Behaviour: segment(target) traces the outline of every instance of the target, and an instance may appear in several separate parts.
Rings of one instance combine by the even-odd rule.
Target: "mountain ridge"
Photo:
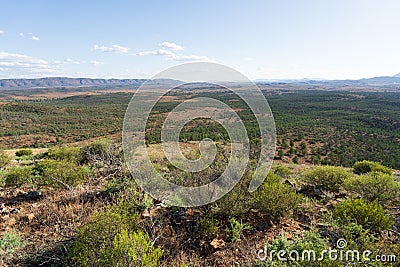
[[[145,81],[153,85],[168,85],[181,83],[180,81],[169,79],[157,79],[153,80],[149,79],[117,79],[113,78],[109,79],[95,78],[80,78],[58,77],[47,77],[43,78],[21,79],[0,79],[0,89],[23,89],[46,88],[93,87],[140,87]],[[259,79],[252,81],[258,84],[270,83],[303,84],[343,85],[344,84],[348,85],[351,84],[361,86],[359,85],[382,86],[391,86],[395,85],[396,87],[400,85],[400,73],[393,76],[383,76],[370,78],[338,80],[310,79]]]
[[[171,79],[158,79],[154,80],[148,79],[106,79],[80,78],[58,77],[46,77],[44,78],[20,79],[0,79],[0,89],[22,89],[39,88],[62,87],[97,87],[120,86],[124,86],[137,87],[141,85],[145,82],[150,82],[156,84],[173,84],[179,82]]]

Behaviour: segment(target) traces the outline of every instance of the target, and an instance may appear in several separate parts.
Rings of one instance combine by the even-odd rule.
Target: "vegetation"
[[[226,230],[226,232],[228,232],[230,234],[232,242],[235,242],[240,240],[244,233],[244,231],[251,229],[251,228],[248,224],[241,222],[243,221],[237,221],[233,216],[229,221],[229,225]]]
[[[43,156],[48,159],[50,159],[58,161],[66,161],[78,164],[82,161],[83,153],[82,154],[80,148],[76,147],[67,146],[63,145],[63,146],[54,147],[49,149]]]
[[[276,252],[274,256],[271,260],[267,259],[261,262],[260,266],[278,266],[282,267],[297,266],[341,266],[339,261],[336,263],[328,260],[326,256],[324,260],[317,261],[317,257],[319,257],[323,250],[329,250],[329,241],[323,238],[315,231],[310,231],[306,233],[302,237],[298,236],[295,237],[292,243],[284,236],[280,236],[272,240],[272,242],[267,244],[265,248],[269,252],[274,251]],[[286,261],[279,260],[276,253],[281,250],[286,252],[283,257],[287,259]],[[302,256],[304,251],[315,251],[315,259],[314,254],[303,254],[306,255],[302,260]],[[298,254],[290,252],[295,250]],[[268,257],[271,255],[264,255]]]
[[[344,169],[340,167],[326,166],[318,166],[304,172],[303,174],[304,180],[307,184],[319,189],[333,192],[337,192],[340,188],[346,179],[350,178],[351,174]]]
[[[33,154],[32,150],[28,149],[21,149],[17,151],[16,150],[15,155],[18,157],[27,156],[31,156]]]
[[[0,169],[3,168],[10,163],[10,158],[2,151],[0,151]]]
[[[348,199],[336,205],[334,209],[334,216],[338,219],[343,223],[356,223],[360,225],[365,229],[371,230],[369,231],[374,232],[379,232],[383,230],[389,230],[393,223],[393,218],[387,215],[387,213],[379,203],[375,201],[369,203],[362,199]]]
[[[213,216],[206,216],[208,217],[201,218],[199,221],[199,229],[202,236],[208,239],[210,239],[215,238],[218,234],[219,233],[218,222]]]
[[[27,245],[27,243],[21,236],[21,235],[14,231],[7,231],[3,232],[0,238],[0,264],[2,265],[9,264],[12,259],[15,255],[17,253]]]
[[[64,160],[60,161],[48,159],[40,161],[35,164],[34,171],[36,175],[38,184],[43,185],[49,185],[55,187],[64,187],[69,189],[83,183],[84,180],[87,173],[87,170],[82,166],[78,166],[74,163],[69,161]]]
[[[349,179],[345,181],[345,187],[348,191],[356,193],[368,202],[372,202],[376,200],[381,204],[386,206],[392,204],[399,203],[400,193],[400,183],[396,181],[393,176],[386,173],[378,172],[371,172],[364,175],[354,176]]]
[[[70,255],[72,262],[78,266],[122,266],[137,266],[135,265],[123,265],[124,262],[134,262],[135,258],[148,257],[153,261],[155,256],[159,255],[159,251],[154,252],[156,255],[152,255],[152,251],[147,255],[150,249],[148,243],[148,237],[141,232],[136,232],[138,230],[138,216],[135,210],[128,204],[122,203],[118,205],[107,207],[104,212],[99,212],[93,215],[89,221],[77,230],[76,240],[75,245]],[[114,258],[115,254],[127,252],[127,257]],[[131,245],[125,248],[121,248],[122,243],[128,242],[132,241]],[[139,266],[155,266],[153,265],[136,265]],[[146,259],[143,263],[150,264]]]
[[[123,93],[73,97],[31,101],[9,101],[0,106],[0,113],[7,126],[0,129],[0,144],[2,148],[25,148],[11,159],[0,153],[0,217],[0,228],[8,229],[13,225],[31,239],[33,244],[19,244],[17,238],[2,238],[0,242],[18,245],[0,245],[0,252],[7,251],[6,265],[15,266],[235,266],[341,266],[346,264],[340,261],[306,262],[256,262],[253,244],[262,244],[273,238],[267,245],[268,249],[295,249],[300,252],[312,249],[318,252],[336,246],[337,239],[346,238],[348,248],[399,255],[400,243],[396,234],[400,226],[398,208],[400,194],[399,177],[399,141],[400,95],[392,93],[293,91],[265,92],[275,116],[278,136],[275,161],[264,182],[255,192],[248,192],[248,187],[260,153],[260,131],[247,105],[230,92],[207,90],[185,92],[176,89],[155,106],[147,122],[146,143],[151,160],[155,167],[168,181],[185,186],[198,186],[216,180],[227,166],[230,156],[229,135],[219,124],[207,119],[196,119],[186,124],[179,135],[184,155],[191,159],[199,158],[198,141],[207,138],[214,139],[218,153],[209,168],[195,173],[182,171],[166,159],[159,144],[162,123],[168,112],[184,100],[199,96],[216,98],[235,109],[244,122],[250,141],[250,160],[244,175],[232,191],[217,201],[200,207],[167,207],[144,192],[135,182],[124,163],[119,134],[125,109],[131,95]],[[330,196],[325,198],[312,198],[309,188]],[[19,252],[23,246],[27,256],[21,257]],[[103,139],[104,135],[118,141]],[[85,142],[91,138],[97,138],[94,142]],[[34,147],[49,147],[39,151]]]
[[[265,181],[258,190],[254,193],[253,202],[253,207],[260,210],[260,212],[267,214],[272,220],[278,220],[285,216],[290,216],[297,208],[301,201],[302,197],[298,194],[288,185],[283,183],[280,177],[271,173],[270,173]]]
[[[155,248],[151,245],[151,241],[146,233],[139,230],[135,232],[130,232],[123,228],[120,233],[115,236],[111,247],[101,248],[100,254],[100,258],[105,260],[104,261],[105,266],[125,266],[156,267],[159,260],[163,253],[163,251],[159,248]]]
[[[381,172],[390,175],[392,175],[392,171],[390,168],[383,166],[380,164],[379,163],[365,160],[358,162],[356,162],[353,166],[354,172],[357,174],[364,174],[372,172]]]
[[[4,173],[4,182],[5,186],[9,187],[16,186],[20,186],[24,184],[31,184],[33,181],[32,172],[32,168],[28,166],[18,166],[16,167],[7,169]]]
[[[287,178],[291,176],[293,173],[289,168],[281,164],[277,164],[273,169],[273,172],[279,176],[283,178]]]
[[[351,167],[356,162],[364,159],[378,162],[395,169],[400,169],[400,133],[399,128],[400,108],[400,97],[399,93],[335,92],[311,91],[283,91],[276,94],[268,91],[264,92],[272,109],[276,124],[278,138],[277,151],[282,151],[282,160],[286,162],[337,165]],[[7,120],[8,126],[0,128],[0,146],[8,148],[52,146],[56,144],[76,142],[95,137],[112,136],[117,139],[122,127],[122,120],[131,96],[128,92],[85,96],[76,96],[58,99],[10,102],[0,107],[3,120]],[[146,137],[149,144],[158,143],[160,139],[160,129],[159,124],[167,112],[188,97],[202,96],[216,98],[235,108],[240,109],[239,115],[243,118],[247,118],[245,123],[252,143],[256,142],[259,133],[255,124],[251,122],[251,114],[232,92],[222,92],[215,91],[190,93],[171,91],[170,95],[175,98],[171,101],[163,101],[157,104],[148,122],[149,127]],[[216,141],[226,139],[226,132],[217,124],[213,124],[208,121],[198,121],[187,125],[181,136],[182,141],[198,140],[205,137],[209,137]]]

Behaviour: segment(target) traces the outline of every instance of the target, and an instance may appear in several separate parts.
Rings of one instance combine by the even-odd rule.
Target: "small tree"
[[[283,158],[284,154],[283,150],[281,149],[279,149],[278,152],[278,156],[281,160]]]

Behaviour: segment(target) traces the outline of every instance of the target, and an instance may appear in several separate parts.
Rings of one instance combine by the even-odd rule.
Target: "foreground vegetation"
[[[233,191],[216,202],[199,208],[167,207],[151,198],[137,186],[124,165],[120,145],[107,140],[102,140],[79,147],[65,146],[52,147],[45,152],[34,155],[29,152],[16,151],[19,156],[8,157],[2,154],[2,161],[0,179],[3,204],[2,233],[0,240],[0,253],[2,264],[29,266],[41,264],[55,266],[212,266],[217,265],[266,266],[343,266],[343,261],[299,262],[261,261],[254,252],[265,246],[270,249],[322,250],[336,247],[336,241],[341,238],[345,239],[349,248],[361,251],[369,249],[375,255],[398,255],[400,251],[398,207],[400,192],[399,173],[372,161],[356,162],[352,168],[287,164],[275,164],[260,188],[252,193],[247,192],[251,168]],[[208,180],[211,172],[198,173],[198,177],[188,176],[169,165],[166,159],[158,154],[151,154],[152,160],[165,177],[182,181],[179,177],[185,177],[185,183],[194,185],[200,180]],[[32,230],[42,232],[45,242],[31,234]],[[373,266],[397,266],[397,262],[390,262]],[[149,151],[157,151],[157,145],[150,145]],[[213,168],[218,173],[224,169]],[[21,190],[15,196],[14,190]],[[214,166],[224,166],[223,162]],[[219,160],[226,160],[223,155]]]

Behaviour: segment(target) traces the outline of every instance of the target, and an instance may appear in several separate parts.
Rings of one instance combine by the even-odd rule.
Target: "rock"
[[[29,221],[30,223],[35,217],[34,213],[29,213],[28,215],[27,213],[27,217]]]
[[[9,226],[13,226],[16,222],[16,219],[14,218],[10,218],[7,222]]]
[[[11,214],[15,214],[20,212],[21,211],[17,208],[13,208],[10,212]]]
[[[216,248],[221,248],[225,246],[225,241],[221,239],[214,238],[211,242],[210,244],[215,248],[218,249]]]
[[[30,191],[26,194],[24,196],[25,199],[32,200],[36,200],[42,197],[42,192],[38,191],[34,190],[36,191]]]

